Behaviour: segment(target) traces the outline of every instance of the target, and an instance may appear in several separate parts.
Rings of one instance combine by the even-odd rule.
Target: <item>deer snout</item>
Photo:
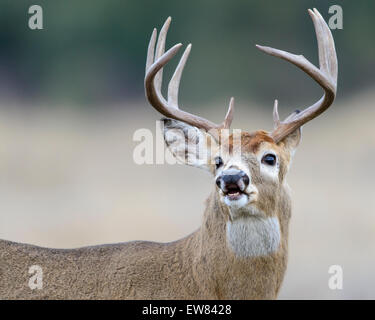
[[[250,180],[249,177],[244,171],[236,169],[230,169],[223,171],[221,175],[216,179],[216,183],[219,188],[226,194],[231,193],[238,193],[242,192],[246,189],[249,184]]]

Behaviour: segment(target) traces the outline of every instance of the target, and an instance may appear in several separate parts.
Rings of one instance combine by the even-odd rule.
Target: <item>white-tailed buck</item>
[[[213,178],[213,189],[207,201],[202,224],[199,229],[185,238],[169,243],[159,243],[139,241],[66,250],[46,248],[0,240],[0,298],[113,299],[272,299],[277,297],[287,264],[288,236],[288,226],[291,213],[291,202],[285,178],[294,152],[300,140],[300,127],[324,112],[333,102],[336,94],[337,72],[337,61],[334,43],[330,30],[318,10],[308,10],[314,24],[318,43],[320,69],[314,66],[302,56],[267,47],[257,46],[262,51],[290,62],[304,71],[324,89],[324,95],[319,101],[300,112],[295,112],[283,121],[279,119],[276,100],[273,115],[275,128],[272,132],[258,131],[251,133],[243,132],[236,138],[234,133],[225,139],[224,129],[229,129],[233,116],[233,98],[223,124],[218,125],[210,121],[181,110],[178,106],[178,91],[181,74],[191,48],[190,44],[186,49],[169,84],[167,100],[161,95],[162,69],[175,55],[182,45],[178,44],[164,53],[166,36],[171,20],[167,19],[156,42],[156,29],[152,34],[148,49],[145,82],[146,96],[151,105],[168,119],[164,120],[164,139],[171,152],[182,162],[211,171]],[[31,290],[28,284],[30,276],[28,270],[31,265],[39,265],[43,272],[43,284],[41,289]]]

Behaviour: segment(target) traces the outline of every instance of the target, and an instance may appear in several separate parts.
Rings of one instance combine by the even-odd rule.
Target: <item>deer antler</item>
[[[291,115],[285,121],[280,121],[277,108],[278,104],[276,99],[274,107],[274,118],[275,128],[271,135],[276,143],[280,141],[289,134],[304,124],[318,116],[326,110],[327,110],[334,100],[336,95],[338,66],[334,41],[330,30],[320,13],[314,7],[313,11],[309,9],[308,11],[313,21],[316,33],[319,51],[319,59],[320,67],[319,69],[311,63],[302,55],[296,55],[277,49],[256,45],[260,50],[266,53],[290,62],[300,68],[316,81],[324,90],[325,92],[321,99],[301,112],[297,112]]]
[[[230,100],[228,111],[222,124],[218,125],[208,120],[186,112],[179,109],[178,102],[178,93],[180,80],[183,70],[191,49],[191,43],[187,46],[173,75],[169,83],[168,90],[168,101],[163,97],[161,92],[163,67],[174,57],[183,44],[180,43],[175,45],[164,53],[166,36],[171,20],[170,16],[164,24],[160,32],[155,51],[155,47],[157,31],[154,29],[149,43],[146,64],[146,73],[144,83],[146,96],[151,105],[158,111],[166,117],[175,119],[208,131],[212,129],[228,129],[232,123],[234,108],[234,100],[232,97]]]

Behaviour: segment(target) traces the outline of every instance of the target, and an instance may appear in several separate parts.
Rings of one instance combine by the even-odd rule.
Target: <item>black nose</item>
[[[226,192],[231,188],[235,187],[239,189],[240,191],[244,191],[249,184],[249,177],[244,171],[236,169],[230,169],[223,171],[221,175],[216,179],[216,183],[219,188]]]

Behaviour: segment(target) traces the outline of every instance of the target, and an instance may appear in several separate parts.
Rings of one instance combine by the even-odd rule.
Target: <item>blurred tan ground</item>
[[[75,111],[71,108],[19,108],[3,103],[0,110],[0,238],[52,247],[73,247],[139,239],[159,241],[169,241],[182,237],[195,230],[200,224],[204,201],[213,186],[209,175],[197,169],[175,165],[136,165],[133,161],[133,150],[137,143],[132,140],[134,131],[139,128],[150,128],[154,133],[155,121],[159,116],[142,101],[126,109],[114,111]],[[292,191],[294,207],[290,231],[290,259],[280,298],[375,298],[375,127],[375,94],[370,91],[356,96],[344,104],[336,103],[324,116],[305,126],[301,143],[288,178]],[[254,111],[254,106],[237,103],[234,127],[252,130],[271,127],[271,105],[268,115]],[[328,267],[335,264],[342,265],[344,272],[344,288],[340,292],[328,289]],[[201,114],[218,122],[225,112],[221,102],[217,114],[213,109],[202,109]]]

